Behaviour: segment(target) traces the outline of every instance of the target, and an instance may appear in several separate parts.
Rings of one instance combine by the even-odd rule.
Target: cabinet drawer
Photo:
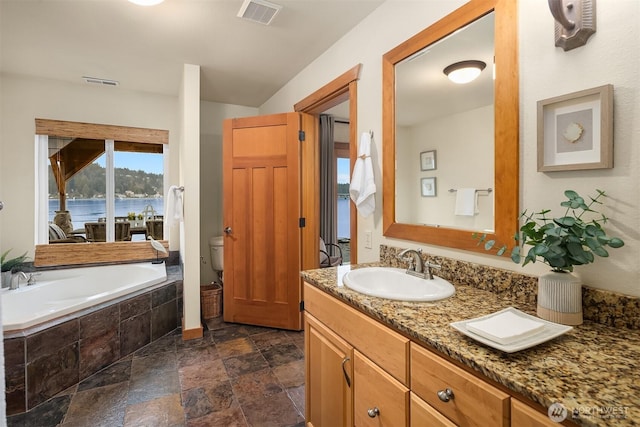
[[[410,395],[410,427],[423,427],[427,426],[432,427],[455,427],[457,426],[417,396],[412,392]]]
[[[479,427],[494,426],[508,427],[509,423],[509,407],[510,399],[509,395],[488,384],[453,364],[413,343],[411,343],[411,390],[433,407],[459,426],[475,426]],[[438,392],[449,389],[454,393],[447,403],[439,398]]]
[[[379,427],[399,427],[408,426],[409,390],[374,363],[355,350],[354,355],[354,421],[356,427],[374,426]]]
[[[304,298],[305,310],[327,326],[337,334],[352,345],[403,384],[408,386],[408,368],[409,340],[335,298],[305,282],[304,287]]]
[[[530,407],[512,398],[511,403],[511,427],[549,427],[558,426],[559,424],[552,421],[548,416],[544,415]]]

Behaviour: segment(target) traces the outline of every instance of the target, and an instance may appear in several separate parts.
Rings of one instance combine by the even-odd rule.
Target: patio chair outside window
[[[93,242],[106,242],[106,222],[89,222],[85,224],[86,241]],[[130,222],[115,222],[116,241],[127,241],[131,240],[130,227]]]
[[[326,243],[326,245],[324,241],[320,236],[319,242],[320,268],[333,267],[337,266],[342,265],[343,259],[342,251],[339,245],[331,243]],[[333,248],[337,248],[338,254],[334,255]]]
[[[86,239],[82,236],[79,235],[75,236],[67,236],[65,232],[56,224],[50,223],[49,226],[49,243],[75,243],[86,242]]]
[[[151,220],[147,220],[145,224],[146,224],[146,233],[145,237],[147,238],[150,236],[156,240],[163,240],[163,219],[153,219]]]

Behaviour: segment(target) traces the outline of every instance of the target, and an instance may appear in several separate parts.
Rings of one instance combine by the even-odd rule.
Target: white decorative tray
[[[494,313],[476,318],[463,321],[453,322],[450,325],[465,335],[475,340],[493,348],[500,350],[507,353],[511,353],[532,347],[557,337],[573,329],[572,327],[547,321],[525,313],[513,307],[510,307]],[[538,322],[543,323],[544,327],[538,332],[508,344],[503,344],[484,337],[473,332],[466,327],[468,323],[484,320],[500,315],[509,312],[520,317]]]

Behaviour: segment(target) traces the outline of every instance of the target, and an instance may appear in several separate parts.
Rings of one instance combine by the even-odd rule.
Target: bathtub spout
[[[19,288],[20,281],[20,277],[28,281],[28,276],[22,271],[21,271],[14,273],[11,277],[9,290],[15,290]]]

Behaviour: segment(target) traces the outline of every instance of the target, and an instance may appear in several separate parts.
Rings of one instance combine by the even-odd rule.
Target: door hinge
[[[300,228],[304,228],[306,225],[306,218],[302,217],[300,218],[299,219],[299,226]]]
[[[301,142],[305,141],[305,131],[303,130],[299,130],[299,141]]]
[[[300,301],[299,305],[300,309],[300,312],[303,312],[304,310],[304,301]]]

